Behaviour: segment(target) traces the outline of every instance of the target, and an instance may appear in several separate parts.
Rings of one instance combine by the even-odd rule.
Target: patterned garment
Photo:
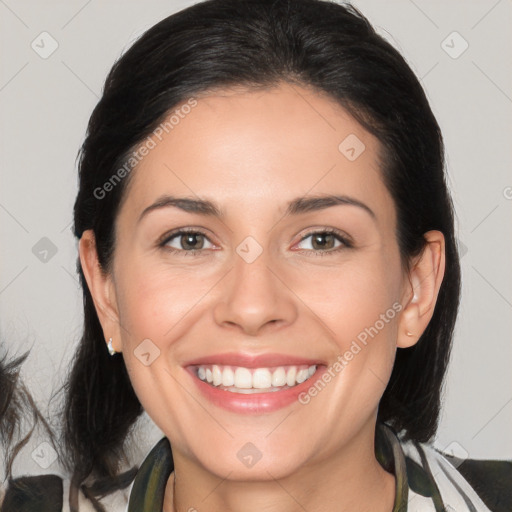
[[[396,495],[392,512],[512,512],[512,461],[460,459],[437,450],[432,444],[406,441],[386,425],[378,425],[376,436],[376,456],[382,466],[396,476]],[[108,512],[162,512],[166,483],[174,467],[170,445],[167,438],[162,438],[150,452],[139,469],[129,489],[117,491],[99,501]],[[68,504],[69,483],[56,475],[41,475],[33,477],[23,477],[10,482],[0,512],[69,512]],[[79,510],[87,512],[95,510],[85,497],[81,496]]]
[[[382,466],[396,475],[396,495],[392,512],[512,512],[512,461],[484,461],[468,459],[464,460],[444,454],[429,444],[411,441],[403,442],[387,425],[381,425],[377,428],[376,443],[376,456]],[[173,470],[172,454],[169,442],[165,437],[153,449],[143,463],[132,485],[129,504],[125,512],[154,512],[162,510],[165,488],[168,478]]]

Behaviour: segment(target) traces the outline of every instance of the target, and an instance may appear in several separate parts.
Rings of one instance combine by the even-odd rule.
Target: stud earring
[[[115,355],[117,353],[115,349],[113,348],[112,341],[114,341],[110,337],[107,345],[108,351],[111,356]]]
[[[409,332],[411,331],[406,331],[406,335],[409,336],[413,336],[413,333]]]

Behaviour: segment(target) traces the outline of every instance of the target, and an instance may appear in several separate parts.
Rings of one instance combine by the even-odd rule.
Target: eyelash
[[[189,229],[183,228],[176,231],[171,231],[170,233],[166,233],[160,240],[158,243],[158,246],[167,251],[174,254],[179,254],[185,256],[191,255],[195,255],[205,250],[203,249],[197,249],[187,250],[171,248],[165,245],[175,238],[187,234],[199,234],[203,235],[208,240],[206,233],[199,229]]]
[[[342,246],[334,249],[314,251],[316,250],[303,249],[295,251],[302,254],[307,253],[322,257],[336,253],[336,254],[345,249],[349,249],[354,247],[353,243],[341,232],[332,228],[328,229],[312,231],[306,234],[300,239],[299,243],[314,235],[333,235],[338,241],[342,243]],[[171,248],[166,245],[175,238],[187,234],[198,234],[203,235],[207,240],[208,238],[206,233],[199,229],[189,229],[183,228],[176,231],[167,233],[162,237],[158,243],[158,246],[167,251],[174,254],[181,253],[182,256],[195,255],[205,250],[206,249],[197,249],[187,250]]]
[[[302,254],[306,253],[311,254],[322,257],[337,254],[341,251],[355,247],[350,239],[345,235],[341,232],[332,228],[325,229],[315,230],[311,231],[303,236],[299,242],[299,243],[310,237],[314,235],[333,235],[335,239],[339,241],[342,245],[338,247],[333,249],[323,250],[316,250],[303,249],[296,251]]]

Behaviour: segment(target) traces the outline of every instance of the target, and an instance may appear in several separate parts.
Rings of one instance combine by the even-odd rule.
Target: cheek
[[[180,329],[181,322],[193,309],[204,293],[204,279],[199,279],[197,275],[187,271],[176,271],[170,272],[168,268],[159,269],[157,265],[147,268],[140,268],[132,267],[129,280],[125,280],[118,300],[120,319],[124,328],[123,339],[125,335],[131,344],[146,338],[153,339],[160,344],[165,340],[175,339]]]
[[[297,294],[322,322],[328,328],[324,330],[331,341],[339,363],[334,372],[343,374],[343,379],[336,379],[340,386],[357,384],[358,389],[355,393],[362,401],[367,397],[379,398],[388,382],[393,366],[396,349],[397,328],[400,312],[402,307],[398,299],[401,279],[399,263],[375,252],[364,258],[353,257],[338,268],[320,269],[308,274],[308,282],[297,287]]]
[[[186,417],[189,405],[187,401],[188,395],[183,395],[182,388],[171,375],[161,354],[151,365],[145,366],[132,352],[126,353],[122,351],[129,378],[135,393],[144,410],[158,427],[174,440],[184,436],[183,426],[194,424],[194,418]]]
[[[338,267],[323,268],[309,271],[307,281],[299,275],[294,276],[296,282],[293,288],[309,308],[326,322],[333,332],[346,337],[356,337],[361,332],[377,323],[378,330],[384,330],[381,319],[383,314],[385,326],[396,323],[398,304],[400,271],[399,266],[382,258],[372,257],[355,259],[344,262]]]

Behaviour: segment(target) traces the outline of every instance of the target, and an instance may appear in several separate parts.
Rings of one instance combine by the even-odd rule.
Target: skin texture
[[[427,232],[424,254],[412,261],[410,274],[402,268],[396,237],[396,213],[394,203],[381,178],[378,156],[379,142],[332,100],[307,88],[283,83],[270,90],[251,91],[239,88],[212,92],[199,98],[197,106],[152,149],[133,173],[116,221],[116,242],[112,271],[106,275],[99,270],[92,231],[85,231],[79,245],[81,261],[107,341],[112,336],[115,350],[122,351],[132,384],[145,410],[171,441],[176,469],[167,486],[164,510],[265,511],[391,511],[394,499],[394,477],[382,469],[374,456],[374,435],[378,404],[390,376],[397,347],[404,348],[415,344],[431,319],[444,271],[444,236],[438,231]],[[182,365],[194,358],[231,351],[253,354],[276,352],[334,363],[364,329],[374,325],[395,303],[402,308],[307,406],[297,403],[272,413],[247,416],[223,410],[202,397]],[[169,207],[152,210],[139,221],[140,213],[164,194],[214,200],[225,215],[220,219]],[[364,203],[374,212],[375,218],[356,205],[339,205],[296,215],[284,215],[287,203],[294,198],[326,194],[347,195]],[[203,249],[192,255],[179,235],[160,248],[158,239],[173,229],[187,227],[204,231],[207,238],[198,237],[194,247]],[[326,249],[314,244],[311,234],[329,228],[336,228],[353,241],[353,248],[327,237]],[[144,339],[150,339],[161,353],[150,366],[144,366],[133,352]],[[337,147],[351,133],[365,144],[365,150],[352,162]],[[238,255],[236,247],[250,235],[263,251],[251,264]],[[249,441],[261,452],[261,460],[250,469],[240,462],[236,453]]]

